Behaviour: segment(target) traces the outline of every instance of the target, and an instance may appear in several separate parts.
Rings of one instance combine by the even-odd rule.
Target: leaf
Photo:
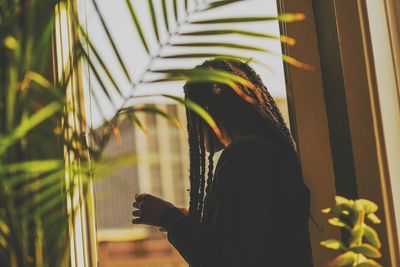
[[[6,236],[9,234],[10,230],[8,226],[2,219],[1,217],[0,220],[0,234],[2,234]]]
[[[53,86],[51,82],[40,74],[36,72],[32,71],[28,71],[25,75],[25,76],[21,84],[21,88],[22,90],[26,90],[30,85],[31,81],[33,81],[40,86],[47,89],[53,89]]]
[[[345,210],[349,207],[343,204],[337,204],[332,208],[327,208],[320,211],[323,213],[328,214],[332,216],[333,217],[339,217],[341,214],[350,215],[348,210]]]
[[[207,42],[198,42],[196,43],[179,43],[171,44],[171,46],[178,47],[217,47],[230,48],[246,50],[253,51],[263,52],[267,52],[267,50],[259,47],[252,46],[240,44],[230,43]]]
[[[356,200],[356,204],[357,203],[362,206],[362,207],[364,210],[366,215],[376,212],[378,210],[378,206],[373,202],[369,200],[365,199],[360,199]]]
[[[93,73],[103,92],[106,96],[113,108],[115,108],[115,106],[110,94],[108,91],[107,87],[105,85],[101,75],[100,75],[95,67],[95,66],[90,58],[83,49],[81,51],[89,64],[90,70],[92,70]]]
[[[282,22],[286,22],[287,23],[300,21],[304,20],[306,17],[304,13],[285,13],[278,15],[278,20]]]
[[[165,95],[165,94],[161,96],[163,96],[174,100],[182,104],[184,104],[187,108],[191,110],[201,117],[212,129],[216,135],[221,141],[223,144],[227,145],[227,140],[223,137],[222,133],[214,120],[207,111],[198,104],[188,99],[186,99],[170,95]]]
[[[298,68],[301,68],[306,70],[310,70],[310,71],[314,70],[314,67],[311,65],[300,61],[292,57],[283,54],[282,57],[283,60],[289,64],[294,66]]]
[[[364,262],[360,263],[354,266],[357,267],[381,267],[381,265],[377,262],[376,261],[371,259],[368,259]]]
[[[55,101],[42,108],[30,117],[22,121],[18,127],[14,131],[14,132],[7,136],[2,138],[0,141],[0,155],[2,155],[7,149],[10,146],[15,142],[24,137],[28,132],[47,119],[62,109],[62,104],[57,101]]]
[[[325,247],[336,250],[346,250],[346,246],[340,241],[335,239],[327,239],[329,240],[321,241],[320,244]]]
[[[328,219],[328,222],[332,225],[348,229],[349,230],[351,230],[351,227],[345,223],[345,222],[340,219],[336,217]]]
[[[376,231],[371,227],[365,224],[362,225],[364,226],[362,226],[364,230],[364,235],[367,241],[377,248],[379,248],[381,247],[381,243],[378,235]]]
[[[279,36],[267,34],[260,32],[255,32],[244,30],[228,29],[225,29],[221,30],[210,30],[200,31],[184,32],[179,35],[186,36],[201,36],[222,35],[232,35],[232,34],[244,36],[255,37],[270,39],[275,39],[279,40],[284,43],[286,43],[290,45],[295,45],[296,42],[295,39],[284,35],[283,36]]]
[[[206,68],[198,68],[194,69],[178,69],[162,70],[152,71],[158,73],[166,73],[167,77],[158,81],[179,80],[185,80],[191,82],[214,82],[223,84],[227,85],[231,88],[241,97],[246,101],[250,103],[255,104],[257,100],[254,99],[243,92],[237,85],[238,84],[245,86],[250,89],[254,89],[255,87],[251,82],[247,80],[242,77],[223,70],[210,69]]]
[[[100,65],[107,76],[120,96],[122,96],[121,90],[118,85],[115,81],[108,68],[104,62],[102,58],[93,44],[90,39],[86,32],[79,23],[78,18],[77,19],[75,15],[71,17],[75,19],[73,20],[79,29],[80,32],[83,37],[84,41],[89,45],[90,50],[94,55],[96,59],[100,64]],[[89,60],[89,56],[81,43],[78,43],[78,48],[81,50],[79,50],[86,59]]]
[[[176,54],[164,55],[160,57],[163,59],[181,59],[200,58],[204,58],[209,59],[209,58],[225,60],[237,60],[249,63],[250,62],[254,62],[267,69],[270,71],[274,72],[274,70],[269,66],[260,61],[257,60],[253,58],[237,56],[237,55],[226,54],[210,53],[184,53],[182,54]]]
[[[381,222],[381,220],[377,217],[375,213],[371,213],[367,215],[367,217],[372,223],[376,224],[380,224]]]
[[[37,173],[41,173],[51,171],[55,169],[57,169],[63,166],[63,162],[62,160],[54,159],[49,159],[47,160],[35,160],[23,162],[9,164],[0,166],[0,175],[1,175],[19,172],[28,172],[32,174]]]
[[[181,128],[181,124],[178,118],[173,115],[162,110],[156,107],[152,106],[143,106],[145,107],[133,108],[129,108],[128,111],[135,112],[145,112],[152,113],[160,115],[176,126],[177,128]]]
[[[126,3],[128,7],[128,9],[131,15],[131,17],[135,25],[140,37],[142,43],[145,48],[147,53],[149,54],[150,52],[144,33],[142,28],[141,23],[138,18],[136,14],[136,12],[133,6],[130,1],[131,0],[126,0]]]
[[[103,178],[113,172],[129,165],[136,164],[138,163],[138,155],[135,153],[124,153],[116,156],[106,157],[102,158],[94,163],[93,169],[94,169],[96,174],[94,178],[99,179]],[[153,159],[148,159],[147,157],[143,159],[140,160],[149,160],[149,164],[150,162],[151,164]],[[91,167],[87,166],[84,168],[88,169]],[[112,166],[112,168],[109,167]]]
[[[169,32],[169,28],[168,13],[167,5],[166,1],[168,0],[162,0],[162,5],[163,15],[165,26],[168,32]]]
[[[338,205],[343,204],[352,206],[353,204],[354,203],[350,200],[344,197],[340,196],[335,196],[335,201],[337,206]]]
[[[232,55],[225,54],[209,53],[187,53],[185,54],[180,54],[164,55],[160,58],[169,59],[189,58],[214,58],[219,59],[217,58],[224,59],[230,59],[248,61],[249,59],[248,57],[244,57]]]
[[[19,43],[17,39],[14,37],[9,35],[9,36],[6,37],[3,42],[5,47],[7,47],[9,49],[14,50],[18,48],[19,47]]]
[[[205,10],[209,10],[214,9],[216,8],[225,6],[230,4],[234,4],[243,1],[247,1],[245,0],[222,0],[220,1],[216,1],[208,3],[207,2],[208,6]]]
[[[380,258],[382,255],[380,251],[376,248],[369,244],[365,243],[357,246],[351,247],[348,249],[353,252],[363,254],[364,256],[372,258]]]
[[[25,179],[16,179],[15,175],[11,180],[10,186],[24,188],[28,188],[28,191],[38,190],[41,186],[45,186],[51,184],[56,178],[59,182],[61,178],[65,173],[65,171],[64,166],[60,166],[59,168],[55,169],[50,172],[40,174],[40,176],[34,175],[27,175],[26,174]]]
[[[178,19],[178,5],[177,1],[179,0],[173,0],[174,14],[175,20],[177,23]]]
[[[193,21],[189,22],[192,24],[209,24],[230,23],[243,23],[248,22],[269,21],[279,21],[288,23],[293,22],[300,21],[305,19],[305,15],[301,13],[297,13],[293,14],[288,13],[286,14],[282,14],[278,16],[267,16],[241,17],[231,18],[213,19],[209,19]]]
[[[109,41],[112,47],[113,51],[117,58],[122,68],[125,75],[129,82],[133,82],[132,81],[131,77],[126,67],[118,50],[113,38],[112,37],[107,25],[105,22],[104,18],[101,13],[98,7],[97,2],[96,0],[92,0],[93,5],[102,25],[107,37],[108,37],[108,41]]]
[[[159,33],[157,22],[156,14],[155,11],[154,6],[152,0],[148,0],[148,5],[152,21],[153,28],[157,41],[160,42]]]
[[[351,267],[354,262],[357,256],[356,255],[356,254],[350,251],[344,253],[339,255],[327,264],[329,265],[327,266],[342,267]]]
[[[322,209],[321,212],[327,214],[329,214],[330,213],[332,209],[330,208],[324,208],[326,209]]]
[[[144,126],[140,120],[135,114],[131,113],[130,114],[129,112],[128,117],[131,121],[134,124],[138,125],[138,126],[143,132],[147,132],[147,130]]]
[[[112,126],[112,132],[115,137],[116,140],[118,145],[122,144],[121,143],[122,138],[121,133],[118,127],[114,126]]]

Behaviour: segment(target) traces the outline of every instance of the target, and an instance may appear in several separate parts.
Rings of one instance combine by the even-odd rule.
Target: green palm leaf
[[[31,130],[54,114],[62,109],[62,105],[58,102],[53,102],[38,111],[30,117],[22,122],[13,132],[13,133],[5,137],[0,140],[0,155],[2,155],[13,143],[22,138]]]
[[[201,75],[197,77],[185,75],[181,76],[171,73],[165,78],[149,80],[144,78],[152,72],[153,66],[157,64],[157,61],[166,59],[183,60],[194,58],[217,58],[232,59],[244,61],[249,61],[249,59],[243,56],[224,53],[206,53],[200,52],[192,53],[182,52],[181,47],[188,48],[227,48],[239,51],[247,51],[265,53],[272,53],[266,48],[249,45],[227,42],[205,42],[191,41],[177,42],[172,40],[179,36],[192,37],[200,36],[205,37],[217,35],[230,34],[240,35],[246,38],[250,41],[254,38],[260,38],[275,39],[288,44],[293,45],[295,42],[292,38],[284,36],[274,36],[262,32],[231,29],[194,31],[181,31],[180,29],[186,25],[197,25],[204,24],[215,25],[223,23],[233,24],[238,23],[265,21],[271,21],[292,22],[299,21],[304,19],[304,15],[299,13],[293,14],[288,13],[275,16],[251,16],[223,18],[201,19],[192,19],[196,15],[205,13],[216,8],[222,8],[231,4],[246,1],[244,0],[195,1],[192,9],[188,11],[188,1],[184,2],[185,13],[183,18],[180,18],[179,3],[177,0],[172,1],[172,3],[165,0],[160,1],[162,15],[160,17],[154,5],[153,0],[147,0],[147,6],[149,11],[148,22],[152,26],[154,35],[156,39],[158,47],[155,54],[149,58],[146,71],[140,76],[137,83],[133,85],[133,89],[145,83],[171,81],[172,80],[183,80],[187,79],[220,82],[227,77],[222,77],[206,75]],[[135,9],[135,2],[127,1],[127,5],[142,43],[148,54],[150,45],[146,40],[143,33],[143,24],[147,21],[139,21]],[[117,50],[105,21],[96,4],[95,8],[103,27],[114,50]],[[282,59],[288,63],[298,67],[311,68],[310,66],[294,59],[284,54]],[[100,86],[108,98],[112,93],[106,93],[105,83],[100,81],[99,72],[93,71],[96,79],[100,82]],[[175,29],[171,29],[171,25],[168,21],[172,16],[178,23]],[[230,85],[236,92],[240,91],[233,82],[228,80],[223,83]],[[167,39],[162,43],[160,39],[161,33],[166,30]],[[124,97],[124,104],[133,95],[134,89],[130,94]],[[175,48],[174,53],[162,53],[168,48]],[[158,27],[161,19],[166,27]],[[252,61],[265,67],[265,64],[256,60]],[[170,15],[169,2],[174,6]],[[94,64],[89,62],[91,68],[95,70]],[[109,79],[116,80],[111,78],[107,71],[105,71]],[[98,58],[98,53],[94,52],[95,57]],[[248,96],[246,100],[253,101]],[[118,88],[113,81],[114,88]],[[93,45],[88,44],[92,50]],[[122,59],[118,61],[123,65]],[[100,64],[104,70],[104,64]],[[119,59],[118,53],[115,53]]]
[[[199,42],[195,43],[175,43],[171,44],[171,46],[176,47],[216,47],[231,48],[243,50],[253,51],[262,52],[266,52],[267,50],[262,48],[253,46],[240,44],[232,43],[227,43],[209,42]]]
[[[100,75],[97,70],[89,56],[86,53],[84,49],[82,49],[82,53],[84,57],[87,61],[97,81],[100,85],[100,87],[106,96],[109,101],[109,102],[115,109],[115,106],[110,94],[109,90],[106,86],[103,80],[103,76]]]
[[[169,25],[168,14],[167,3],[166,1],[168,0],[162,0],[162,5],[163,15],[165,26],[167,31],[169,32]]]
[[[206,110],[196,103],[188,99],[178,97],[170,95],[163,95],[163,96],[174,100],[175,101],[184,105],[189,109],[191,110],[200,116],[212,129],[216,135],[221,141],[223,144],[227,144],[227,140],[223,137],[222,133],[214,120]]]
[[[131,4],[130,0],[126,0],[126,3],[128,7],[129,12],[138,32],[143,45],[145,48],[147,53],[150,53],[150,51],[142,28],[141,23],[138,18],[136,14],[136,12],[133,5]]]
[[[175,21],[178,21],[179,17],[178,19],[178,0],[173,0],[174,9],[174,13]]]
[[[290,45],[294,45],[296,41],[292,38],[285,36],[277,36],[263,33],[250,31],[242,30],[229,29],[225,29],[223,30],[211,30],[199,31],[185,32],[181,33],[181,35],[186,36],[203,36],[224,35],[237,35],[253,37],[257,37],[269,39],[276,39],[281,40],[281,41]]]
[[[135,113],[142,112],[154,114],[162,116],[178,128],[181,128],[181,124],[178,118],[175,116],[160,109],[154,106],[148,105],[141,107],[135,107],[124,109],[122,110],[120,114],[123,114],[124,112],[131,113]]]
[[[198,83],[205,82],[212,82],[217,83],[224,84],[228,86],[234,90],[237,94],[250,103],[256,103],[256,100],[249,96],[244,93],[238,87],[238,83],[251,89],[255,88],[253,84],[247,80],[239,76],[223,70],[202,69],[198,68],[199,69],[182,69],[160,70],[154,72],[160,73],[164,73],[165,77],[160,79],[151,81],[152,82],[177,81],[186,81]]]
[[[283,15],[275,16],[263,16],[245,17],[223,18],[213,19],[199,20],[191,21],[191,24],[211,24],[232,23],[244,23],[249,22],[270,21],[279,21],[287,23],[299,21],[304,20],[304,17],[305,18],[303,14],[281,14]]]
[[[127,68],[122,58],[116,45],[108,27],[104,19],[103,15],[102,15],[98,6],[96,0],[92,0],[96,12],[100,20],[107,37],[109,42],[110,43],[115,54],[120,64],[127,79],[131,82],[132,82],[132,80]],[[140,31],[140,29],[137,30]],[[148,0],[150,1],[152,0]]]
[[[234,4],[240,2],[245,1],[247,0],[223,0],[221,1],[217,1],[208,3],[208,7],[204,10],[214,9],[216,8],[225,6],[230,4]]]
[[[152,0],[148,0],[148,5],[151,17],[154,33],[158,42],[160,42],[159,31],[158,26],[157,17],[153,3],[153,1]]]

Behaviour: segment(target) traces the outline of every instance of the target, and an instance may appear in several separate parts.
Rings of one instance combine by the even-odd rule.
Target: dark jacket
[[[162,223],[168,230],[168,238],[171,243],[192,267],[251,267],[255,266],[274,267],[312,267],[308,223],[310,196],[308,188],[304,185],[297,158],[296,153],[288,149],[278,148],[276,144],[268,140],[262,132],[243,136],[232,142],[224,149],[216,166],[215,177],[206,200],[205,212],[209,215],[204,222],[199,223],[190,216],[186,215],[176,208],[170,209],[162,218]]]

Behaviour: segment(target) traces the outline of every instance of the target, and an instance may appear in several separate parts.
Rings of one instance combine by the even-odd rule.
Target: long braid
[[[262,82],[261,78],[260,77],[248,64],[241,62],[240,61],[240,66],[246,74],[251,82],[256,85],[263,89],[261,92],[265,98],[264,102],[266,103],[270,110],[273,115],[273,116],[277,123],[276,125],[279,126],[279,127],[281,131],[287,138],[294,150],[296,150],[296,147],[294,141],[290,132],[284,120],[282,115],[275,102],[273,98],[266,87]]]
[[[190,183],[190,193],[189,214],[196,218],[197,211],[198,195],[197,197],[198,187],[198,173],[199,155],[198,150],[199,146],[198,141],[196,119],[194,121],[192,112],[187,109],[187,123],[188,139],[189,145],[190,167],[189,175]]]
[[[270,94],[267,90],[264,90],[264,92],[272,105],[273,112],[277,118],[279,122],[279,125],[282,131],[286,136],[289,140],[291,145],[292,145],[292,147],[296,152],[296,146],[292,136],[286,124],[280,111],[273,100],[272,96]]]
[[[214,146],[212,141],[211,134],[209,134],[209,141],[210,151],[208,157],[208,163],[207,184],[205,191],[206,196],[205,201],[205,210],[208,211],[209,209],[209,204],[210,198],[209,200],[211,184],[213,183],[213,179],[214,177],[213,173],[214,165],[213,159],[214,153]],[[205,213],[203,217],[204,217],[202,221],[204,222],[208,217],[209,216]]]
[[[205,178],[206,161],[205,150],[204,137],[203,128],[203,124],[200,118],[201,117],[197,117],[198,121],[197,123],[199,126],[199,138],[200,158],[200,173],[199,177],[200,181],[199,190],[199,201],[198,214],[197,214],[199,221],[201,220],[203,208],[204,198]]]

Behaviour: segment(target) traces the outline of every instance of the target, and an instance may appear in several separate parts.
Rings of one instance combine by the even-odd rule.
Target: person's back
[[[271,267],[312,267],[308,223],[310,196],[308,188],[304,184],[297,158],[295,144],[275,102],[260,78],[248,64],[240,61],[216,59],[204,62],[199,68],[216,69],[240,76],[253,84],[252,88],[242,85],[235,88],[241,91],[242,96],[225,84],[188,82],[184,87],[186,98],[197,103],[213,117],[218,127],[211,127],[193,110],[187,109],[187,123],[190,159],[190,196],[189,211],[187,215],[172,204],[147,194],[136,197],[134,216],[139,216],[132,222],[148,224],[165,228],[168,232],[168,239],[192,267],[254,267],[258,266]],[[224,149],[214,171],[213,153]]]
[[[211,185],[210,193],[206,196],[205,217],[204,221],[198,225],[190,218],[183,217],[172,224],[165,223],[168,228],[168,239],[173,243],[192,267],[205,266],[209,267],[218,266],[296,266],[301,267],[312,266],[308,233],[309,191],[303,183],[295,155],[291,160],[285,155],[288,151],[282,151],[277,148],[261,135],[246,135],[231,143],[222,153],[216,168],[214,181]],[[197,228],[198,234],[192,236],[193,228]],[[287,159],[281,162],[282,157]]]

